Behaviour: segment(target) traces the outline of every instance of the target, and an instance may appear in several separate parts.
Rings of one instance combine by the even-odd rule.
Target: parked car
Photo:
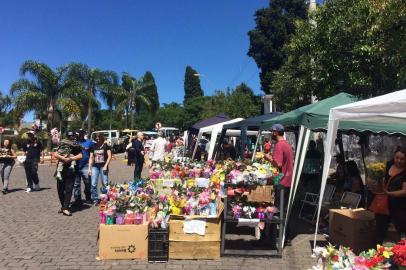
[[[180,132],[178,128],[170,127],[161,127],[158,131],[163,133],[163,137],[166,138],[174,137],[179,136]]]

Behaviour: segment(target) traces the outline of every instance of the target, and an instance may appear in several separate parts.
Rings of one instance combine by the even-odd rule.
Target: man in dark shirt
[[[143,167],[144,161],[144,153],[145,155],[143,144],[143,137],[144,137],[143,133],[139,132],[138,134],[137,132],[137,140],[134,141],[132,146],[135,150],[135,162],[134,179],[141,179],[141,175]]]
[[[35,137],[35,133],[36,132],[32,131],[27,132],[28,136],[28,141],[26,145],[24,145],[23,150],[25,154],[26,158],[24,165],[27,181],[27,186],[26,193],[30,192],[33,190],[39,191],[40,190],[38,174],[38,164],[40,160],[42,145],[40,141]]]

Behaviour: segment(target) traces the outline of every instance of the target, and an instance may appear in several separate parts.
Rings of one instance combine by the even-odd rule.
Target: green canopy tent
[[[355,96],[345,93],[341,93],[334,96],[312,104],[307,105],[273,118],[269,120],[263,121],[259,131],[270,129],[274,124],[278,123],[283,125],[289,129],[300,127],[297,145],[292,179],[291,190],[288,203],[285,227],[290,214],[291,209],[298,185],[303,166],[305,156],[310,136],[311,130],[315,131],[326,130],[330,109],[334,107],[354,102],[359,100]],[[255,148],[256,149],[261,136],[258,136],[257,142]],[[283,239],[285,236],[285,231],[283,234]]]
[[[294,169],[292,179],[292,192],[290,193],[287,212],[287,220],[289,216],[290,212],[297,189],[299,183],[299,179],[301,174],[310,136],[311,131],[326,131],[327,129],[330,109],[339,106],[349,104],[360,100],[356,97],[346,93],[341,93],[334,96],[312,104],[307,105],[273,118],[269,120],[263,121],[259,131],[270,129],[274,124],[278,123],[284,125],[288,130],[294,128],[299,128],[299,134],[295,158]],[[360,133],[368,132],[378,134],[406,134],[406,127],[399,127],[399,125],[369,122],[340,121],[338,128],[342,131],[354,131]],[[255,152],[261,136],[259,134],[255,148]]]

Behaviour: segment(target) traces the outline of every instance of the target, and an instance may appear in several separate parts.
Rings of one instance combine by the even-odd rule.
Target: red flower
[[[339,260],[339,256],[338,255],[334,255],[333,257],[333,261],[337,262]]]

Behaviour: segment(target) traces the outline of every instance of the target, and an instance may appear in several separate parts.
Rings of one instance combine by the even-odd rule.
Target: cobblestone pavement
[[[310,246],[309,242],[312,238],[312,234],[300,235],[293,239],[292,246],[286,247],[282,258],[227,256],[215,261],[203,260],[194,261],[186,260],[172,260],[167,263],[154,264],[139,260],[127,260],[99,261],[95,259],[98,254],[97,236],[98,228],[97,212],[95,207],[87,206],[79,211],[74,212],[70,218],[57,213],[59,206],[56,189],[56,183],[52,176],[56,167],[46,164],[39,167],[41,191],[28,194],[24,192],[25,186],[25,176],[23,168],[19,166],[14,167],[11,177],[9,189],[12,191],[6,195],[0,194],[0,269],[119,269],[257,269],[309,269],[316,259],[310,257]],[[110,181],[121,182],[131,178],[134,170],[119,159],[112,162]]]

